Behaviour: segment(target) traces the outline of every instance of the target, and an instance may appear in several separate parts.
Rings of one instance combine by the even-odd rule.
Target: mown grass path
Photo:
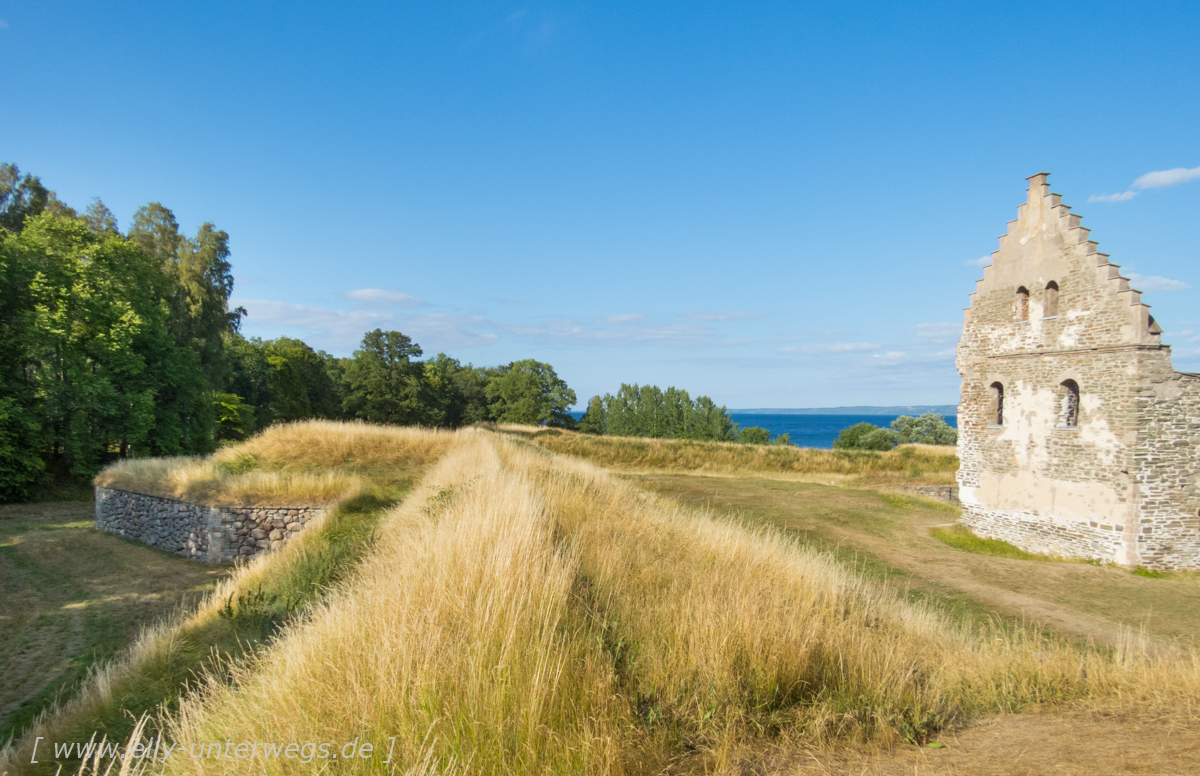
[[[94,664],[114,656],[136,636],[138,630],[211,589],[229,570],[192,561],[95,530],[92,502],[38,503],[0,506],[0,589],[3,595],[0,618],[0,743],[25,727],[57,694],[68,694]]]

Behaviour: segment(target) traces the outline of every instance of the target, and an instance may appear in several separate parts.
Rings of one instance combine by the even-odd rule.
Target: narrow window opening
[[[1050,281],[1045,288],[1044,309],[1044,317],[1054,317],[1058,315],[1059,292],[1058,284],[1054,281]]]
[[[1004,426],[1004,389],[1002,383],[996,382],[991,385],[991,404],[989,412],[990,425],[999,426]]]
[[[1066,380],[1061,385],[1060,426],[1064,428],[1078,428],[1080,400],[1080,392],[1078,384],[1072,380]]]
[[[1028,320],[1029,314],[1029,291],[1024,287],[1018,287],[1016,297],[1016,321],[1024,321]]]

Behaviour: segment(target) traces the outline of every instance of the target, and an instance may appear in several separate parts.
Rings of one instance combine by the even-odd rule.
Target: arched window
[[[1004,386],[999,382],[994,382],[991,386],[991,402],[989,412],[989,425],[1000,426],[1004,426]]]
[[[1069,379],[1062,382],[1060,388],[1060,428],[1078,428],[1080,404],[1080,392],[1078,384],[1074,381]]]
[[[1059,288],[1055,281],[1050,281],[1045,288],[1044,307],[1043,317],[1054,317],[1058,315]]]
[[[1024,286],[1017,288],[1016,297],[1016,321],[1024,321],[1028,320],[1029,314],[1029,291]]]

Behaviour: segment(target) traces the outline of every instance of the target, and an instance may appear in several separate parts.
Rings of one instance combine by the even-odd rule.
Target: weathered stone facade
[[[981,535],[1005,540],[1030,551],[1093,558],[1123,565],[1167,569],[1200,569],[1200,376],[1173,371],[1169,347],[1160,343],[1161,330],[1132,288],[1056,194],[1051,194],[1044,173],[1031,177],[1027,203],[1021,205],[970,300],[956,362],[963,381],[958,419],[960,468],[958,475],[964,522]]]
[[[95,491],[96,528],[122,535],[183,556],[211,563],[227,563],[280,547],[326,513],[325,507],[211,507],[168,498],[96,486]]]

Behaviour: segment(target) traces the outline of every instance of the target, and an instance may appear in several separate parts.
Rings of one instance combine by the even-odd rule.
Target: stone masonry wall
[[[1169,347],[1160,344],[1160,330],[1140,298],[1057,195],[1050,193],[1045,174],[1031,177],[1028,199],[1008,228],[966,311],[956,364],[964,379],[958,419],[962,521],[983,536],[1006,540],[1026,550],[1168,569],[1200,568],[1200,378],[1172,371]],[[1064,424],[1064,380],[1078,384],[1078,423]],[[995,418],[995,383],[1003,386],[1003,422]]]
[[[1138,499],[1137,550],[1140,565],[1151,568],[1171,570],[1200,570],[1200,376],[1166,370],[1138,397],[1135,408],[1139,431],[1139,440],[1134,456],[1134,475]]]
[[[326,513],[325,507],[211,507],[168,498],[96,486],[95,491],[96,526],[100,530],[128,537],[176,554],[210,563],[227,563],[280,547]]]

